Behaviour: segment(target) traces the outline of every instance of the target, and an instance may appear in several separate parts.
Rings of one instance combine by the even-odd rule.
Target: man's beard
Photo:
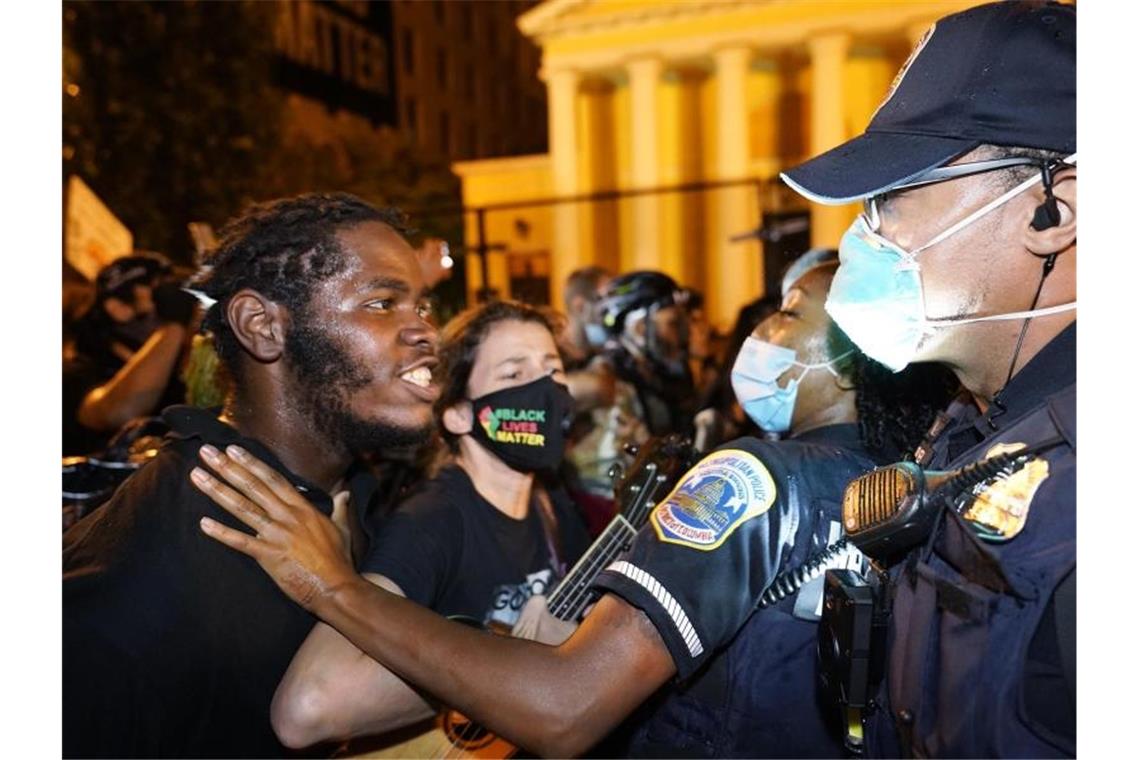
[[[336,338],[307,318],[297,320],[286,336],[286,352],[293,369],[298,404],[317,430],[331,443],[342,445],[355,455],[377,452],[387,449],[405,449],[423,444],[429,437],[433,427],[431,423],[416,427],[405,427],[375,419],[363,418],[350,409],[349,400],[355,391],[372,384],[372,376],[369,368],[353,360]]]

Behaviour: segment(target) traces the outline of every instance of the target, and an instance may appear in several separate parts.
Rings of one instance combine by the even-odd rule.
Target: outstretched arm
[[[275,732],[282,743],[291,748],[307,747],[320,741],[378,734],[398,728],[426,718],[434,713],[432,706],[400,678],[366,654],[332,627],[323,622],[316,625],[294,657],[275,693],[271,709],[271,720]],[[382,576],[371,574],[363,576],[371,582],[394,593],[404,596],[398,586]]]
[[[168,323],[161,326],[108,382],[90,391],[82,401],[77,413],[80,423],[93,430],[114,431],[133,418],[150,413],[159,402],[179,359],[187,330],[178,323]]]
[[[675,666],[660,635],[642,612],[614,596],[605,596],[570,639],[558,647],[484,634],[447,620],[422,607],[371,584],[355,573],[344,552],[343,540],[332,522],[317,511],[279,474],[232,446],[227,455],[202,453],[206,462],[237,491],[198,469],[191,475],[197,486],[257,533],[251,536],[203,517],[202,528],[208,535],[254,558],[288,595],[327,622],[361,650],[396,673],[512,741],[544,755],[569,756],[587,750],[675,673]]]

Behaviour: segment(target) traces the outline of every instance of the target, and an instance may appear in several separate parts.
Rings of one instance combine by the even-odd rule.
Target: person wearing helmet
[[[695,394],[688,364],[688,315],[683,304],[683,292],[669,276],[653,271],[638,271],[610,279],[594,307],[605,334],[602,352],[593,358],[587,368],[595,376],[608,377],[614,388],[610,404],[597,404],[588,411],[588,424],[578,431],[566,454],[585,497],[576,499],[591,513],[595,511],[592,500],[605,499],[612,512],[613,481],[609,473],[614,463],[626,463],[625,445],[642,443],[652,435],[690,431],[692,422],[688,411]],[[607,520],[610,511],[602,510]]]
[[[618,377],[634,386],[648,430],[654,435],[688,431],[691,427],[692,400],[694,383],[689,366],[689,315],[686,306],[686,293],[668,275],[653,271],[637,271],[612,279],[598,305],[602,321],[612,338],[607,343],[607,353]]]

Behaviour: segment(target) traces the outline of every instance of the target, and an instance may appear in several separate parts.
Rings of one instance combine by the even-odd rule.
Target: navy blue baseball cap
[[[1070,5],[1009,0],[983,5],[940,19],[930,27],[898,74],[864,134],[781,174],[782,179],[801,195],[821,204],[837,205],[875,196],[914,179],[983,144],[1041,149],[1070,154],[1076,152],[1076,9]]]

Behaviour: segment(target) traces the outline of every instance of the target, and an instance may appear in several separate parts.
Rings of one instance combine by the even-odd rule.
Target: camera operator
[[[175,372],[188,336],[188,327],[194,316],[195,300],[171,280],[169,262],[155,255],[134,255],[121,258],[104,267],[96,277],[94,302],[74,327],[74,342],[65,353],[63,373],[63,453],[67,455],[86,454],[101,449],[113,433],[131,419],[153,413],[164,406],[182,401],[181,385]]]

